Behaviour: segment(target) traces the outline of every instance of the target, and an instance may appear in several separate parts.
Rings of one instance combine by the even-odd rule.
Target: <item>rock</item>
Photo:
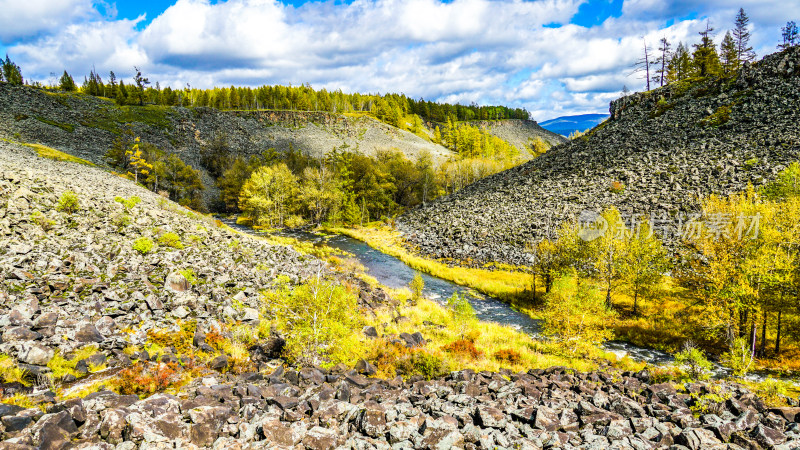
[[[485,427],[501,429],[505,428],[507,421],[504,413],[498,409],[491,407],[482,405],[477,407],[477,411],[476,415],[478,419],[478,423]]]
[[[96,322],[95,326],[100,335],[107,336],[114,334],[117,330],[117,325],[111,317],[107,316],[103,316],[101,319]]]
[[[368,403],[362,411],[356,423],[359,430],[364,434],[373,438],[377,438],[385,433],[386,429],[386,424],[385,411],[380,405],[373,403]]]
[[[363,375],[372,376],[377,372],[376,368],[369,363],[363,359],[359,359],[354,368],[357,372]]]
[[[753,434],[753,436],[758,443],[765,447],[770,448],[784,443],[787,439],[785,434],[777,429],[765,426],[762,424],[758,424]]]
[[[547,431],[553,431],[559,428],[560,422],[559,418],[556,412],[552,409],[544,406],[536,408],[533,424],[535,428]]]
[[[416,332],[412,334],[406,333],[400,333],[399,337],[403,340],[406,346],[411,348],[424,346],[425,342],[424,338],[422,336],[420,332]]]
[[[213,359],[209,364],[209,366],[212,370],[221,371],[228,368],[229,363],[229,359],[227,355],[220,355]]]
[[[337,438],[338,434],[336,431],[316,426],[308,430],[308,431],[302,440],[302,444],[309,450],[327,450],[335,448],[337,444]]]
[[[51,348],[36,344],[26,344],[21,344],[18,359],[23,363],[41,366],[46,366],[54,356],[54,352]]]
[[[168,274],[165,280],[164,289],[172,292],[181,293],[187,291],[191,289],[191,285],[184,275],[179,272],[172,272]]]
[[[700,428],[687,428],[680,433],[675,439],[675,442],[685,446],[692,450],[705,449],[721,443],[714,435],[712,431]]]
[[[374,326],[365,326],[363,329],[363,334],[367,337],[372,338],[376,338],[378,337],[378,333]]]
[[[104,337],[102,336],[94,325],[86,323],[79,327],[75,333],[75,340],[82,343],[100,343],[104,341]]]
[[[259,311],[253,308],[244,308],[243,312],[242,321],[249,322],[258,321],[260,316]]]

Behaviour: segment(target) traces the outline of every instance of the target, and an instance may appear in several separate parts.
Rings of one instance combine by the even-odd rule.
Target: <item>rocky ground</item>
[[[800,160],[800,113],[796,106],[800,98],[800,47],[765,57],[760,63],[744,66],[735,79],[688,84],[678,83],[646,93],[636,94],[611,103],[611,119],[581,138],[556,147],[543,156],[523,165],[478,181],[453,195],[440,198],[401,216],[398,222],[408,241],[425,255],[437,258],[470,259],[477,263],[495,261],[523,264],[529,261],[524,245],[553,235],[561,221],[581,217],[582,211],[598,213],[610,205],[616,206],[627,218],[640,214],[655,219],[656,231],[666,235],[668,244],[675,239],[678,224],[699,208],[698,198],[711,194],[727,194],[744,190],[749,183],[758,186],[770,180],[790,163]],[[622,184],[621,192],[610,188],[615,181]]]
[[[328,270],[320,260],[218,226],[215,222],[189,212],[121,178],[87,166],[38,158],[27,148],[0,142],[0,323],[3,329],[0,350],[26,372],[29,388],[17,382],[0,384],[0,449],[269,448],[398,448],[463,449],[492,448],[800,448],[798,401],[787,398],[788,408],[766,408],[755,395],[735,384],[656,384],[647,373],[575,373],[562,367],[514,374],[461,371],[430,381],[419,378],[385,380],[369,377],[375,370],[366,362],[329,369],[287,367],[280,359],[280,337],[276,335],[247,349],[248,370],[238,374],[228,370],[231,355],[209,348],[211,334],[232,323],[256,325],[260,319],[258,290],[270,287],[279,274],[295,280]],[[172,394],[121,395],[111,391],[113,380],[134,366],[160,373],[181,363],[197,376]],[[169,336],[183,332],[179,325],[193,319],[198,324],[189,345],[212,354],[208,361],[186,360],[175,347],[151,354],[140,347],[151,338],[147,331],[166,330]],[[76,372],[54,380],[50,362],[57,356],[73,360]],[[362,286],[361,305],[368,309],[388,300],[385,293]],[[75,192],[80,203],[73,213],[58,210],[58,201],[67,190]],[[132,242],[144,236],[161,243],[145,256],[133,250]],[[183,249],[167,245],[163,237],[169,231],[179,236]],[[423,335],[399,336],[407,347],[421,345]],[[141,203],[127,207],[114,198],[140,196]],[[15,405],[14,393],[33,400],[37,406]],[[77,362],[74,356],[89,348],[91,355]],[[80,383],[94,388],[77,394]]]
[[[509,120],[494,121],[490,120],[476,121],[467,122],[471,125],[484,129],[491,134],[496,136],[510,143],[519,149],[523,153],[530,148],[532,141],[537,138],[541,139],[546,142],[549,146],[553,146],[567,142],[567,139],[560,135],[549,131],[538,125],[535,121]]]

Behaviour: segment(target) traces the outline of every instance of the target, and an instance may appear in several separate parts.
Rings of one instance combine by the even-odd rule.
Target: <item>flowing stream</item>
[[[473,307],[479,320],[493,322],[512,327],[540,339],[541,321],[534,319],[496,298],[481,295],[468,288],[440,278],[416,271],[397,258],[383,253],[356,239],[342,235],[322,235],[302,231],[294,230],[278,232],[274,234],[316,244],[323,244],[352,254],[366,269],[368,274],[378,280],[382,285],[392,288],[407,287],[416,273],[420,273],[425,284],[423,293],[425,297],[443,304],[455,292],[465,294]],[[640,347],[623,341],[609,341],[604,344],[605,350],[613,353],[619,357],[627,356],[636,361],[641,361],[656,365],[665,365],[673,362],[674,358],[671,354],[653,349]],[[225,223],[235,229],[252,234],[259,234],[248,227],[237,225],[235,221],[225,219]],[[713,370],[715,376],[723,376],[727,374],[727,369],[715,363]],[[760,380],[766,377],[762,374],[749,374],[748,379]]]

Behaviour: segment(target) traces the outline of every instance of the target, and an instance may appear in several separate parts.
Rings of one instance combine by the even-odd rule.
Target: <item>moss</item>
[[[150,253],[153,249],[155,244],[152,240],[146,237],[140,237],[133,242],[132,249],[143,255]]]
[[[730,120],[731,109],[731,105],[726,105],[718,108],[710,115],[700,120],[699,123],[701,126],[712,127],[718,127],[726,123]]]
[[[55,121],[45,118],[41,116],[35,116],[35,118],[41,122],[52,126],[57,127],[63,130],[71,133],[74,132],[74,126],[71,124],[63,123]]]

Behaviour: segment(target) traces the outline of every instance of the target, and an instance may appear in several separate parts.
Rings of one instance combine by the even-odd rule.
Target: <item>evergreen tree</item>
[[[782,27],[782,33],[783,43],[777,47],[780,49],[786,49],[793,46],[798,45],[798,27],[794,21],[788,21],[785,27]]]
[[[673,53],[667,68],[667,78],[668,82],[672,82],[684,80],[690,76],[692,68],[692,61],[686,46],[681,42],[674,53]]]
[[[750,19],[742,8],[740,8],[735,20],[735,27],[732,33],[736,48],[737,62],[736,70],[745,62],[749,62],[754,60],[756,56],[751,46],[749,46],[749,41],[751,37],[751,34],[748,28]]]
[[[701,77],[714,76],[719,75],[722,69],[720,63],[718,54],[711,33],[714,29],[709,26],[711,25],[707,22],[706,30],[699,32],[701,38],[701,42],[694,45],[695,49],[693,56],[693,65],[697,75]]]
[[[139,104],[141,106],[143,105],[145,89],[146,86],[150,84],[150,82],[148,78],[143,77],[141,70],[135,66],[134,68],[135,72],[134,79],[136,87]]]
[[[77,87],[72,76],[68,74],[66,70],[65,70],[62,75],[59,81],[59,88],[64,91],[71,92],[77,90]]]
[[[727,32],[724,37],[720,46],[721,57],[722,63],[722,67],[724,74],[730,76],[736,73],[740,64],[736,42],[729,32]]]
[[[110,98],[115,98],[117,94],[117,86],[115,73],[112,71],[110,71],[109,78],[109,85],[108,83],[109,91],[109,95],[106,95]]]
[[[20,85],[24,84],[24,80],[21,71],[20,67],[10,60],[10,59],[7,53],[6,56],[5,61],[2,62],[2,74],[3,78],[7,83],[15,85]]]
[[[115,100],[118,105],[124,105],[128,103],[128,95],[129,97],[128,91],[125,85],[123,80],[120,80],[117,91],[115,95]]]

